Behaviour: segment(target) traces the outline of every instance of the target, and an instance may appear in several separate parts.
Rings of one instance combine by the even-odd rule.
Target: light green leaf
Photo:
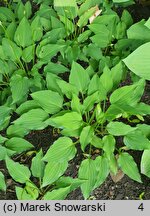
[[[6,191],[6,187],[5,178],[2,172],[0,170],[0,190]]]
[[[95,159],[96,168],[98,171],[98,173],[96,177],[96,182],[94,186],[94,188],[96,188],[100,186],[105,180],[107,177],[109,173],[109,165],[108,161],[105,157],[99,156]]]
[[[58,83],[57,85],[57,81],[61,78],[60,77],[52,73],[47,73],[46,76],[46,82],[48,90],[50,90],[56,92],[57,92],[61,95],[62,95],[61,88],[60,90]]]
[[[32,160],[31,167],[32,174],[33,176],[38,178],[42,178],[44,174],[45,163],[42,161],[43,155],[42,149],[41,149]]]
[[[9,173],[13,179],[17,182],[22,183],[27,183],[25,182],[29,181],[29,179],[31,175],[30,171],[29,171],[28,167],[25,166],[18,163],[19,162],[14,162],[14,161],[7,157],[6,160],[6,166],[9,172]]]
[[[136,150],[143,150],[150,149],[150,142],[142,132],[138,130],[131,132],[127,134],[124,138],[124,143],[128,148]]]
[[[62,107],[63,103],[63,99],[62,96],[61,96],[56,92],[54,92],[50,90],[41,90],[43,91],[39,91],[31,94],[32,98],[38,103],[39,103],[42,108],[48,113],[53,114],[59,112]]]
[[[14,124],[23,126],[28,129],[31,130],[37,130],[45,128],[47,125],[43,122],[49,117],[48,115],[44,110],[40,109],[33,109],[29,111],[30,112],[25,113],[12,123],[14,123]]]
[[[68,72],[68,68],[61,64],[56,63],[58,64],[51,62],[49,62],[44,68],[44,72],[49,73],[53,73],[57,75],[61,73],[63,73]]]
[[[57,128],[66,129],[73,129],[71,130],[79,129],[83,124],[83,122],[81,114],[80,114],[76,112],[69,112],[61,116],[51,117],[51,118],[47,120],[49,124]]]
[[[15,20],[15,16],[11,9],[6,7],[2,7],[1,5],[0,10],[0,21],[14,21]]]
[[[98,91],[89,96],[85,98],[84,102],[83,103],[84,110],[87,111],[87,112],[92,110],[94,106],[94,104],[100,102],[101,98]]]
[[[143,94],[145,85],[145,81],[144,79],[140,79],[139,81],[132,85],[127,86],[123,86],[123,87],[117,89],[111,94],[110,99],[111,104],[113,104],[117,103],[121,105],[125,105],[127,104],[131,106],[133,106],[137,104],[137,102],[139,102]]]
[[[98,172],[98,170],[96,168],[97,165],[95,161],[91,159],[86,159],[82,161],[80,166],[79,171],[78,177],[83,180],[87,180],[86,182],[81,185],[81,189],[84,197],[86,200],[90,195],[92,191],[93,190],[96,183]]]
[[[40,51],[38,55],[38,57],[44,61],[45,61],[49,60],[48,61],[53,57],[65,47],[64,45],[54,44],[48,44],[46,45],[41,47]]]
[[[56,182],[56,186],[60,187],[64,187],[62,188],[69,186],[70,186],[70,190],[72,191],[79,187],[79,186],[85,182],[86,182],[86,180],[82,180],[77,178],[65,177],[60,177]]]
[[[54,0],[54,6],[55,10],[59,13],[58,14],[65,16],[67,16],[69,18],[74,19],[77,15],[78,8],[77,5],[76,0],[64,0],[66,1],[58,0]]]
[[[141,173],[145,175],[150,178],[150,150],[145,150],[142,155],[141,162]]]
[[[150,125],[146,124],[138,124],[137,127],[148,139],[150,136]]]
[[[150,80],[150,72],[149,74],[150,68],[150,60],[149,62],[150,56],[150,51],[149,53],[150,47],[150,42],[144,44],[138,48],[133,52],[126,58],[123,60],[126,65],[132,72],[141,77],[147,80]],[[143,32],[142,33],[143,35]]]
[[[103,142],[103,149],[108,159],[110,160],[113,152],[114,152],[115,148],[116,141],[114,137],[111,135],[107,135],[105,136],[104,136],[102,140]]]
[[[118,162],[119,166],[121,167],[122,171],[132,179],[138,182],[142,183],[141,179],[137,165],[134,160],[132,156],[130,154],[126,153],[122,153],[119,155]]]
[[[0,106],[0,130],[2,130],[6,127],[9,122],[11,109],[9,107],[5,106]]]
[[[64,161],[68,161],[72,159],[72,157],[73,159],[76,153],[76,149],[75,146],[70,138],[64,137],[62,137],[60,138],[53,143],[53,144],[48,150],[46,154],[43,158],[44,161],[53,162],[58,162],[63,163]]]
[[[27,193],[25,188],[22,188],[17,186],[15,187],[17,199],[20,200],[33,200],[35,199],[31,196],[32,195]]]
[[[7,138],[0,135],[0,144],[2,144],[9,139],[7,139]]]
[[[28,150],[34,147],[33,145],[24,139],[18,137],[14,137],[5,142],[5,146],[9,149],[16,152],[16,153],[20,153],[24,151]]]
[[[113,80],[111,74],[111,72],[108,67],[105,67],[103,71],[102,75],[101,75],[99,80],[101,84],[104,88],[106,92],[106,94],[110,92],[112,90],[113,86]]]
[[[61,188],[54,190],[50,192],[47,192],[44,196],[44,200],[64,200],[67,195],[69,194],[70,190],[70,185],[69,187]]]
[[[82,151],[84,151],[86,146],[90,143],[93,137],[94,133],[94,128],[90,126],[85,126],[87,127],[84,127],[80,135],[80,142]]]
[[[73,112],[74,111],[82,114],[83,110],[83,106],[80,102],[80,100],[78,96],[74,94],[73,94],[71,102],[71,107]]]
[[[11,156],[15,154],[15,151],[10,150],[5,147],[1,145],[0,146],[0,161],[5,159],[7,155],[8,156]]]
[[[19,25],[16,30],[15,34],[14,39],[17,44],[18,45],[24,48],[28,46],[32,45],[33,41],[32,38],[31,27],[29,22],[25,16],[24,16],[19,24]]]
[[[110,134],[114,135],[115,136],[122,136],[126,135],[131,132],[137,129],[135,128],[137,127],[132,127],[129,125],[127,125],[121,122],[110,122],[107,126],[106,128]]]
[[[7,135],[9,138],[16,137],[21,137],[22,138],[29,133],[29,130],[27,129],[22,125],[10,125],[7,129]]]
[[[27,77],[22,77],[21,75],[17,75],[17,74],[13,76],[12,77],[10,83],[11,90],[12,94],[13,102],[14,103],[20,102],[19,101],[24,99],[27,95],[29,88],[29,81]]]
[[[75,62],[73,62],[70,75],[69,78],[69,80],[70,84],[71,84],[77,87],[77,88],[81,93],[85,93],[86,89],[87,90],[89,82],[90,82],[90,79],[88,74],[84,68],[82,66]]]
[[[40,106],[36,101],[32,100],[27,100],[29,101],[26,101],[19,106],[15,111],[17,114],[22,115],[22,114],[27,112],[33,109],[40,108]]]
[[[37,14],[33,20],[31,24],[32,36],[34,42],[35,40],[35,42],[40,40],[42,38],[43,34],[43,30],[40,20],[40,18]]]
[[[57,180],[58,180],[59,177],[63,175],[66,170],[68,166],[68,162],[67,161],[59,162],[54,161],[54,162],[51,161],[50,163],[49,161],[45,168],[43,179],[42,186],[40,187],[44,187],[51,184]]]
[[[22,54],[22,58],[24,62],[28,63],[32,60],[33,60],[34,57],[35,45],[32,45],[27,47],[23,50]]]
[[[57,80],[57,83],[61,90],[63,94],[65,94],[67,98],[71,99],[73,94],[78,95],[78,91],[77,87],[71,84],[66,82],[67,81],[61,80]]]
[[[88,23],[88,19],[93,15],[94,15],[97,9],[97,6],[93,7],[88,10],[82,15],[80,16],[78,21],[77,24],[80,28],[81,28],[87,24]]]
[[[21,48],[20,48],[12,41],[6,38],[3,38],[2,43],[2,48],[5,55],[7,57],[13,61],[18,63],[20,60],[20,58],[22,54],[22,52]]]
[[[102,149],[103,148],[103,144],[102,139],[95,135],[94,135],[91,141],[91,143],[94,147]]]

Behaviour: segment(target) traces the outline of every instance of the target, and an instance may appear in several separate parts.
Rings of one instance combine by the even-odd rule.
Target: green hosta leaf
[[[53,73],[57,75],[61,73],[63,73],[68,72],[68,68],[63,65],[54,63],[53,62],[49,62],[47,65],[47,66],[44,67],[44,71],[47,73]]]
[[[35,200],[37,199],[39,195],[39,191],[37,187],[31,182],[26,182],[26,186],[24,188],[16,187],[15,186],[16,192],[16,193],[18,200]]]
[[[63,94],[65,94],[67,98],[71,99],[73,94],[78,95],[78,90],[74,85],[70,85],[72,84],[65,82],[67,81],[61,80],[57,80],[57,83],[61,90]]]
[[[76,153],[76,149],[75,146],[70,138],[64,137],[62,137],[60,138],[54,142],[54,143],[49,149],[43,159],[44,161],[53,162],[58,162],[63,163],[64,161],[68,161],[72,159],[72,157],[73,159]]]
[[[138,124],[137,127],[145,136],[149,138],[150,136],[150,125],[144,124]]]
[[[61,116],[51,117],[52,118],[48,119],[48,123],[53,126],[57,128],[66,129],[70,129],[74,130],[80,128],[83,124],[83,122],[81,114],[80,114],[76,112],[71,112],[67,113]]]
[[[32,45],[27,47],[23,50],[22,54],[22,58],[24,62],[29,63],[32,59],[33,61],[34,57],[35,45]]]
[[[19,25],[15,33],[14,39],[16,43],[20,46],[24,48],[28,46],[32,45],[33,41],[32,38],[31,27],[29,23],[29,22],[25,16],[24,16],[19,24]]]
[[[0,144],[2,144],[9,139],[7,139],[7,138],[0,135]]]
[[[94,128],[90,126],[85,126],[87,127],[84,127],[80,135],[80,142],[82,151],[84,151],[86,146],[90,143],[93,137],[94,133]]]
[[[11,156],[15,154],[15,151],[10,150],[5,147],[0,145],[0,161],[5,159],[7,155],[8,156]]]
[[[99,76],[96,74],[94,74],[94,75],[90,81],[88,89],[88,95],[90,95],[94,93],[99,90],[100,83],[99,82]]]
[[[95,159],[96,168],[98,171],[98,173],[96,177],[96,184],[95,182],[94,188],[97,188],[98,187],[104,182],[107,177],[109,173],[109,165],[108,161],[105,157],[99,156]]]
[[[103,71],[103,73],[100,77],[100,82],[101,84],[104,88],[106,92],[107,93],[108,93],[112,90],[113,86],[113,80],[111,76],[111,70],[110,72],[109,68],[105,67]]]
[[[46,82],[48,90],[50,90],[56,92],[57,92],[61,95],[62,95],[61,88],[60,90],[58,83],[57,85],[57,81],[61,78],[56,75],[51,73],[47,73],[46,76]]]
[[[83,111],[83,106],[80,102],[80,100],[78,96],[74,94],[73,93],[71,104],[72,111],[79,112],[77,113],[82,113]]]
[[[92,32],[89,30],[87,30],[85,31],[79,35],[79,37],[77,39],[79,43],[83,43],[84,42],[88,39]]]
[[[6,191],[6,187],[5,178],[2,172],[0,170],[0,190]]]
[[[125,145],[131,149],[138,150],[143,150],[150,149],[150,142],[142,132],[138,130],[134,131],[130,133],[129,133],[124,137],[124,141]]]
[[[16,22],[11,22],[8,26],[5,32],[6,37],[13,41],[15,32],[17,27],[17,26]]]
[[[97,9],[97,6],[96,6],[94,7],[93,7],[88,10],[82,15],[80,17],[77,23],[77,25],[81,28],[87,24],[88,23],[88,19],[93,15],[94,15]]]
[[[33,109],[29,111],[30,112],[25,113],[12,123],[16,124],[14,125],[19,125],[23,126],[28,129],[31,130],[37,130],[45,128],[47,125],[43,122],[49,117],[48,115],[44,110],[40,109]]]
[[[34,100],[39,103],[42,108],[47,112],[51,114],[53,114],[59,112],[62,107],[63,103],[63,99],[62,96],[61,96],[56,92],[54,92],[50,90],[42,90],[44,91],[39,91],[32,94],[31,95]]]
[[[136,181],[141,183],[142,182],[141,179],[137,165],[134,160],[132,156],[130,154],[126,153],[122,153],[119,155],[118,162],[119,166],[121,167],[122,171],[132,179]]]
[[[149,74],[150,68],[150,60],[149,62],[150,56],[150,51],[149,53],[150,46],[150,42],[144,44],[138,48],[126,58],[123,60],[126,65],[132,72],[141,77],[145,79],[150,80],[150,72]]]
[[[26,101],[19,106],[15,111],[17,114],[22,115],[22,114],[27,112],[33,109],[40,108],[40,106],[36,101],[32,100],[27,100],[29,101]]]
[[[44,61],[45,61],[49,60],[48,61],[53,57],[65,47],[64,45],[54,44],[48,44],[46,45],[41,47],[41,49],[39,53],[38,57]]]
[[[43,30],[40,20],[40,18],[37,14],[33,20],[31,24],[32,36],[34,42],[35,40],[35,42],[40,40],[42,38],[43,34]]]
[[[14,21],[15,20],[15,16],[11,9],[10,9],[6,7],[2,7],[1,5],[0,10],[0,21]]]
[[[61,188],[54,190],[50,192],[47,192],[44,196],[44,200],[64,200],[67,195],[69,194],[70,190],[70,185],[69,187]]]
[[[137,129],[133,127],[132,127],[129,125],[127,125],[121,122],[111,122],[106,126],[108,127],[106,127],[109,133],[115,136],[122,136],[126,135],[131,132]]]
[[[3,38],[2,43],[2,48],[6,57],[10,59],[15,62],[19,62],[20,60],[21,54],[22,56],[22,52],[21,48],[18,47],[15,43],[8,39],[7,38]]]
[[[103,140],[103,149],[108,159],[110,160],[113,152],[114,152],[115,148],[116,141],[114,137],[111,135],[106,135],[105,137],[104,135],[102,142]]]
[[[141,21],[132,25],[127,31],[127,35],[129,39],[140,40],[142,40],[142,43],[147,42],[149,42],[150,32],[148,27],[146,26],[145,25],[145,20],[141,20]]]
[[[43,178],[42,187],[44,187],[51,184],[57,180],[58,180],[59,177],[63,175],[66,170],[68,166],[68,162],[67,161],[63,161],[63,163],[61,162],[48,162],[48,164],[46,165]]]
[[[24,136],[28,134],[29,130],[27,129],[22,125],[10,125],[7,129],[7,136],[10,138],[15,137],[19,137],[23,138]]]
[[[6,165],[9,172],[9,173],[13,179],[17,182],[22,183],[27,183],[25,182],[29,181],[29,179],[31,175],[30,171],[29,171],[28,167],[25,166],[18,163],[19,162],[14,162],[14,161],[7,157],[6,160]]]
[[[145,150],[142,155],[141,164],[141,173],[145,175],[150,178],[150,150]]]
[[[140,79],[139,81],[132,85],[128,86],[124,86],[120,88],[119,88],[112,93],[110,97],[110,100],[111,104],[117,103],[122,105],[123,104],[127,104],[131,106],[135,105],[140,101],[141,97],[143,94],[145,84],[145,80],[144,79]]]
[[[38,178],[42,178],[44,174],[45,163],[42,161],[43,155],[43,153],[41,149],[32,160],[31,167],[32,174],[33,176]]]
[[[9,123],[11,109],[8,107],[4,106],[0,106],[0,130],[3,130],[6,126],[7,128],[7,126]]]
[[[124,63],[120,62],[114,66],[111,70],[111,75],[113,82],[113,86],[117,87],[118,85],[121,81],[123,77],[123,64]]]
[[[91,143],[94,147],[102,149],[103,148],[103,144],[102,139],[94,135],[91,141]]]
[[[86,89],[87,90],[90,79],[88,73],[87,74],[86,70],[82,69],[84,68],[78,64],[79,63],[73,62],[71,70],[71,73],[69,79],[70,84],[71,84],[77,87],[77,88],[81,93],[85,93]]]
[[[84,110],[88,112],[89,111],[91,111],[94,106],[94,104],[99,102],[101,99],[101,98],[98,91],[94,93],[86,98],[85,99],[83,103]]]
[[[13,102],[14,103],[16,103],[25,98],[23,97],[26,97],[29,89],[29,81],[27,77],[23,77],[19,75],[15,75],[11,78],[10,85],[12,94]]]
[[[5,144],[7,148],[16,152],[16,153],[20,153],[24,151],[28,150],[34,147],[33,145],[24,139],[18,137],[14,137],[12,138],[7,141],[6,142]]]
[[[80,186],[85,182],[86,182],[86,180],[82,180],[77,178],[65,177],[60,177],[56,182],[56,186],[60,187],[64,187],[62,188],[69,186],[70,186],[70,190],[72,191],[79,187]]]
[[[58,14],[64,15],[62,16],[66,16],[72,19],[76,17],[77,15],[78,8],[77,5],[76,0],[64,0],[66,1],[58,0],[54,0],[54,6],[55,10],[59,13]]]
[[[96,168],[97,165],[95,161],[91,159],[86,159],[82,161],[79,169],[79,173],[78,176],[80,179],[87,180],[86,182],[81,185],[81,189],[84,197],[86,200],[90,195],[90,194],[94,188],[96,181],[98,173],[97,169]]]
[[[63,24],[64,22],[65,28],[66,30],[68,35],[74,32],[75,30],[74,24],[72,23],[73,22],[68,19],[66,18],[68,17],[59,15],[60,20]]]

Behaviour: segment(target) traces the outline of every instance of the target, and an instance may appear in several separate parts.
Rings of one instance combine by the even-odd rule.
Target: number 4
[[[143,203],[141,203],[138,208],[139,210],[143,211],[144,210],[144,206]]]

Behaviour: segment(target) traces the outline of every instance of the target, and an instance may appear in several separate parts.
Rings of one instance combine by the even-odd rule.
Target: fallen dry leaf
[[[89,22],[92,23],[97,16],[101,14],[102,10],[101,11],[97,5],[96,8],[96,12],[93,14],[94,15],[89,18]]]
[[[122,170],[118,170],[117,174],[115,175],[111,173],[110,174],[111,177],[114,182],[116,183],[121,180],[124,176],[124,174]]]

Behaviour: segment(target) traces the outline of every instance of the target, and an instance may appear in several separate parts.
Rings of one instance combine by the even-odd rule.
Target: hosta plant
[[[80,186],[85,200],[89,197],[92,191],[104,182],[109,173],[115,176],[120,169],[131,178],[136,181],[142,182],[139,170],[134,159],[130,154],[130,150],[139,151],[143,152],[141,163],[141,172],[149,177],[148,169],[149,165],[147,156],[150,148],[150,126],[144,123],[144,117],[150,114],[150,106],[139,101],[144,93],[145,80],[140,78],[135,82],[127,86],[117,87],[122,78],[123,69],[121,61],[115,68],[104,68],[103,74],[94,74],[90,68],[84,69],[79,64],[74,62],[72,66],[69,78],[69,83],[55,76],[55,82],[57,86],[57,90],[53,91],[53,89],[38,91],[31,94],[32,100],[26,102],[19,107],[16,111],[20,115],[7,130],[8,136],[24,137],[24,131],[36,130],[50,126],[59,129],[63,137],[54,143],[48,150],[42,159],[49,164],[56,162],[56,176],[59,169],[64,173],[64,166],[61,170],[60,163],[64,164],[75,157],[77,150],[81,149],[83,155],[78,172],[78,178],[86,181]],[[10,139],[10,145],[4,144],[14,151],[19,151],[11,141],[13,138]],[[37,104],[37,108],[32,109],[32,104]],[[45,114],[43,120],[41,113]],[[21,127],[25,129],[21,133]],[[66,164],[65,169],[68,168]]]

